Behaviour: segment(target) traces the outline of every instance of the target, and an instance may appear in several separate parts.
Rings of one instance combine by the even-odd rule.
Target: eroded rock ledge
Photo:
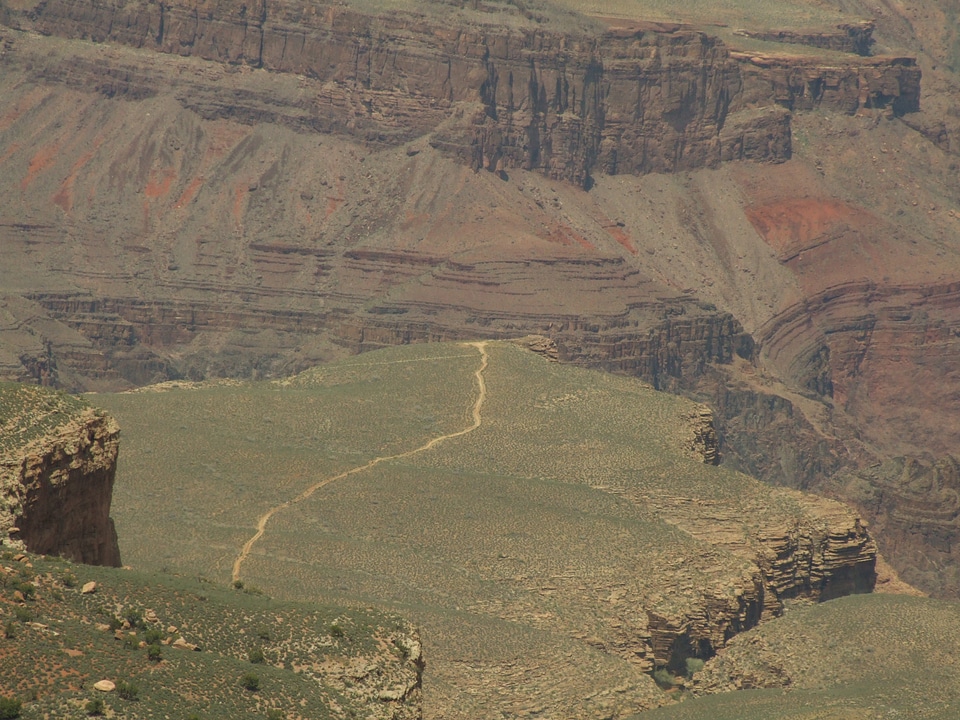
[[[120,566],[120,556],[117,538],[110,512],[119,443],[119,426],[113,419],[75,399],[51,393],[35,387],[0,384],[0,529],[4,542],[18,545],[38,554],[54,554],[88,564]]]

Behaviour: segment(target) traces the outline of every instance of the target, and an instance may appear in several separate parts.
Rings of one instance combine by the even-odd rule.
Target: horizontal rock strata
[[[344,132],[374,143],[401,143],[434,131],[433,145],[475,167],[501,172],[510,168],[537,169],[551,177],[587,185],[591,172],[618,173],[668,172],[713,166],[725,159],[783,160],[790,156],[789,117],[755,112],[757,106],[783,105],[792,109],[825,106],[851,111],[861,107],[891,107],[898,115],[918,109],[919,70],[910,59],[871,58],[837,67],[812,66],[804,59],[747,57],[730,52],[720,40],[684,27],[643,25],[603,31],[548,31],[535,26],[512,29],[482,24],[451,28],[433,19],[400,13],[369,15],[336,4],[304,7],[290,2],[252,10],[237,1],[201,13],[191,5],[112,2],[94,5],[82,0],[50,0],[25,15],[10,14],[10,23],[60,37],[89,39],[303,76],[311,91],[293,102],[259,104],[256,97],[232,97],[228,106],[208,92],[191,92],[193,106],[208,116],[228,115],[258,122],[283,118],[305,129]],[[97,66],[86,73],[101,92],[141,97],[156,91],[130,68]]]

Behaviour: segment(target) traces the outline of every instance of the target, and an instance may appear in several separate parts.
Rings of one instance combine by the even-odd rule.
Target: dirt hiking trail
[[[443,442],[469,434],[481,426],[482,422],[481,410],[486,398],[486,387],[483,374],[488,364],[488,355],[486,351],[487,340],[463,344],[477,348],[481,358],[480,366],[474,373],[478,387],[477,398],[472,409],[473,424],[466,428],[456,432],[435,437],[419,447],[398,454],[377,457],[362,465],[319,481],[293,498],[271,508],[258,518],[256,532],[243,546],[233,565],[232,582],[240,581],[242,566],[257,542],[265,533],[266,527],[272,517],[281,511],[305,500],[322,488],[335,482],[370,469],[383,462],[405,458],[426,451]]]

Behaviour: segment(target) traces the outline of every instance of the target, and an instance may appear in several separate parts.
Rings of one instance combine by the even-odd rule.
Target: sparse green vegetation
[[[726,468],[709,466],[689,452],[690,418],[697,406],[625,378],[554,364],[509,344],[489,343],[481,427],[457,436],[472,425],[480,354],[475,347],[453,344],[391,348],[315,369],[288,380],[98,398],[125,428],[125,459],[114,504],[119,533],[136,524],[123,551],[132,563],[157,569],[177,558],[187,572],[233,582],[228,570],[264,512],[302,494],[304,499],[274,514],[240,572],[244,588],[260,583],[278,598],[314,600],[320,587],[332,597],[404,608],[437,639],[428,660],[442,685],[461,688],[479,704],[459,711],[481,714],[482,679],[513,657],[525,657],[558,683],[570,716],[591,716],[607,687],[627,709],[666,701],[649,673],[607,649],[648,632],[647,613],[624,614],[624,608],[644,608],[659,617],[683,619],[702,614],[704,586],[719,592],[750,591],[757,570],[748,557],[702,532],[703,506],[731,521],[726,531],[759,553],[758,520],[787,528],[809,523],[809,510],[789,491],[771,488]],[[330,647],[352,646],[364,634],[348,616],[332,616],[321,631]],[[463,647],[473,648],[477,671],[456,660]],[[168,498],[154,492],[158,482],[178,490]],[[587,658],[573,669],[564,658],[582,654]],[[175,427],[157,426],[160,417],[177,417]],[[452,439],[416,451],[443,434]],[[313,483],[341,478],[308,494]],[[147,519],[140,510],[147,503],[157,508]],[[236,657],[247,659],[249,644]]]
[[[699,658],[686,658],[685,662],[686,670],[686,678],[692,678],[697,673],[703,669],[705,662]]]
[[[402,664],[390,650],[399,633],[408,634],[413,630],[397,617],[326,604],[295,605],[233,591],[230,585],[168,577],[160,583],[157,577],[128,570],[94,567],[84,568],[84,579],[97,581],[96,594],[65,592],[58,601],[49,590],[63,586],[63,574],[71,569],[61,559],[30,556],[37,593],[29,609],[41,619],[35,626],[7,620],[16,637],[0,641],[0,672],[0,692],[23,699],[25,717],[75,718],[86,715],[89,702],[102,700],[104,716],[186,718],[192,713],[206,720],[264,717],[270,708],[295,707],[301,716],[327,720],[339,716],[330,709],[334,705],[363,718],[363,699],[350,695],[336,673],[331,679],[294,672],[293,667],[308,666],[325,657],[333,659],[332,668],[351,658],[364,657],[383,671],[382,680],[357,681],[356,688],[375,695],[381,682],[395,676]],[[331,623],[339,619],[353,630],[349,656],[330,646],[316,646]],[[116,640],[107,620],[127,620],[131,608],[150,618],[149,626]],[[188,644],[183,650],[158,644],[168,637],[161,629],[172,626]],[[114,694],[90,697],[93,681],[106,678],[116,683]],[[253,669],[261,687],[270,691],[248,692],[238,680]],[[0,611],[28,610],[5,597],[0,598]],[[254,649],[264,653],[264,662],[251,667],[247,653]],[[259,633],[270,635],[269,664],[265,647]],[[208,599],[199,601],[200,590]],[[77,684],[76,677],[90,678]]]
[[[263,650],[260,648],[253,648],[248,654],[248,659],[250,663],[255,664],[263,664],[265,661],[265,656]]]

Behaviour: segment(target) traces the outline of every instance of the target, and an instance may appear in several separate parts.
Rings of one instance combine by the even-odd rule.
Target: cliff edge
[[[55,554],[86,564],[120,566],[120,551],[110,511],[119,442],[119,426],[113,419],[79,399],[31,386],[0,384],[0,535],[2,544],[11,544],[41,554]]]

